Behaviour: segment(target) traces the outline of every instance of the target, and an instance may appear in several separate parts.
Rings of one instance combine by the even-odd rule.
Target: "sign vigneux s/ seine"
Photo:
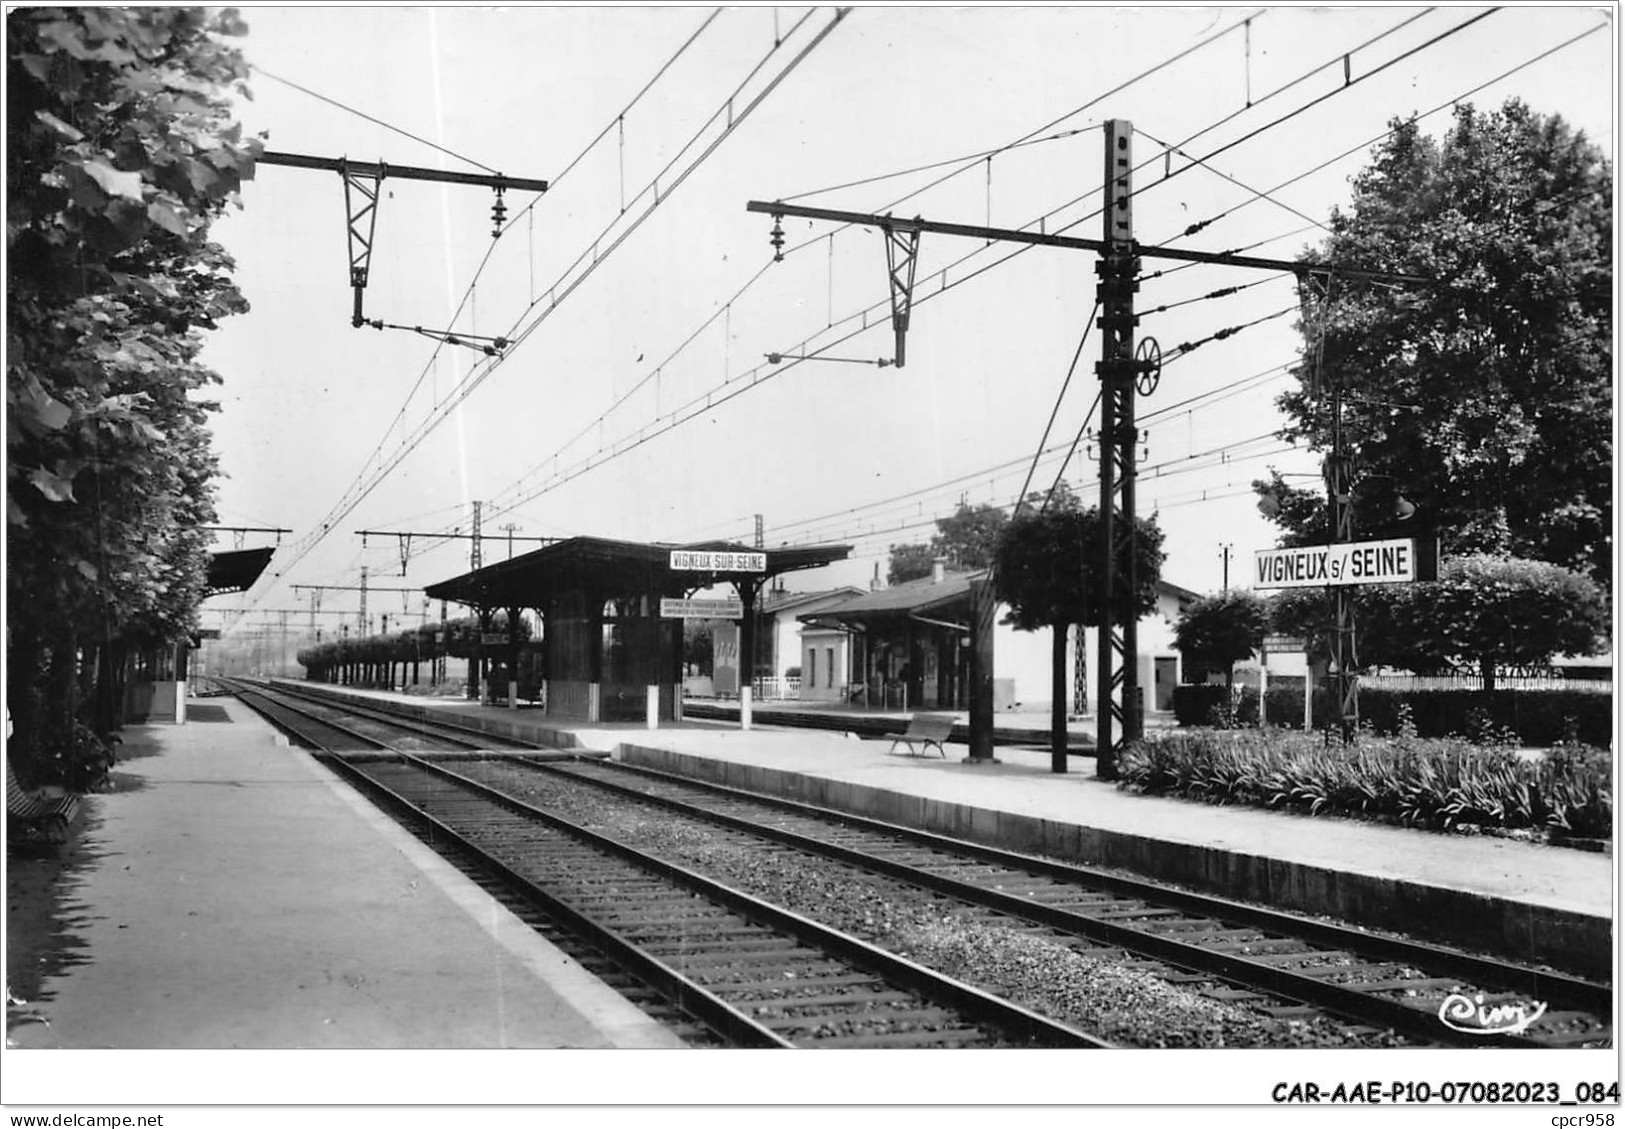
[[[1417,557],[1414,540],[1402,539],[1283,549],[1259,550],[1255,552],[1254,588],[1284,588],[1408,582],[1417,580]]]
[[[710,551],[696,550],[671,550],[669,566],[672,570],[721,572],[765,572],[767,567],[765,553],[755,552]]]

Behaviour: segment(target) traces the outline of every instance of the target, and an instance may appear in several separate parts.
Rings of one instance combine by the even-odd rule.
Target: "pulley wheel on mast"
[[[1153,393],[1159,384],[1162,367],[1162,352],[1159,344],[1153,336],[1141,339],[1136,349],[1135,368],[1135,386],[1140,395],[1148,396]]]

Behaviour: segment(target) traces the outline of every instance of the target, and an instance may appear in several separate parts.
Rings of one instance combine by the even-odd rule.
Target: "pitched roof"
[[[575,537],[427,586],[426,595],[478,607],[535,607],[551,591],[573,588],[629,594],[653,591],[674,595],[726,581],[738,574],[722,571],[672,570],[669,564],[673,550],[759,554],[766,557],[766,570],[755,575],[763,580],[780,573],[821,566],[848,558],[851,545],[791,546],[761,549],[732,542],[712,541],[692,544],[640,543],[590,537]]]
[[[763,613],[775,613],[818,600],[845,595],[855,596],[862,594],[862,589],[851,586],[812,592],[782,592],[776,591],[764,593],[762,607]]]
[[[811,617],[842,620],[849,618],[862,620],[892,615],[905,615],[922,612],[947,604],[967,599],[971,580],[985,573],[947,571],[939,582],[926,577],[859,595],[838,605],[800,618],[804,620]]]
[[[915,615],[967,600],[971,581],[986,574],[985,570],[977,572],[946,571],[941,581],[934,582],[929,576],[863,594],[839,605],[797,617],[804,622],[813,619],[841,621],[860,621],[890,616]],[[1183,605],[1199,595],[1178,585],[1158,580],[1159,592],[1172,595]]]

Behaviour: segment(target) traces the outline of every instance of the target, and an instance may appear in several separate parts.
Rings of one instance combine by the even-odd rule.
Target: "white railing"
[[[800,698],[800,677],[770,678],[755,678],[753,685],[753,696],[756,701],[773,700],[796,700]]]
[[[1472,673],[1446,676],[1382,675],[1362,675],[1359,682],[1362,687],[1403,691],[1449,690],[1483,690],[1482,676]],[[1612,681],[1532,676],[1521,674],[1497,674],[1495,681],[1496,688],[1506,690],[1575,690],[1587,692],[1612,693]]]

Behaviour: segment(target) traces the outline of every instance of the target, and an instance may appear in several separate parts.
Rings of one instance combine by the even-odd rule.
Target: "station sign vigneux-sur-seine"
[[[1416,546],[1414,540],[1401,539],[1255,551],[1254,580],[1255,588],[1285,588],[1411,582],[1419,579]]]
[[[767,568],[766,553],[755,552],[711,551],[699,550],[671,550],[669,568],[673,570],[719,572],[765,572]]]

